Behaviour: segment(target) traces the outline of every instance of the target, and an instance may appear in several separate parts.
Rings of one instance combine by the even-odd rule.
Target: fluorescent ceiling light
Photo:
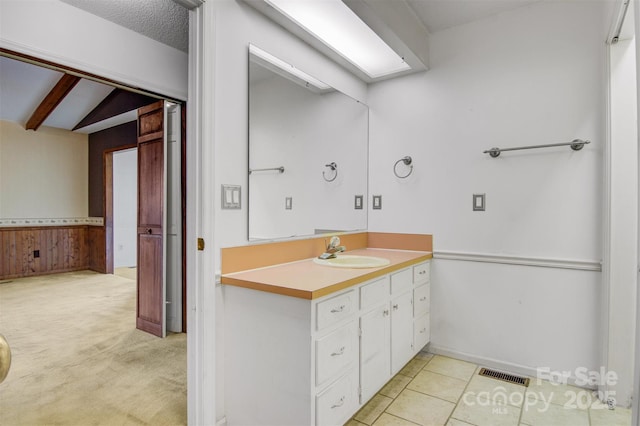
[[[410,69],[409,65],[394,51],[351,10],[340,0],[263,0],[267,3],[332,49],[361,70],[372,79]]]
[[[332,89],[332,87],[321,81],[311,76],[290,64],[276,57],[252,44],[250,44],[249,49],[251,54],[274,66],[288,74],[293,76],[305,82],[314,86],[322,91],[326,91]]]

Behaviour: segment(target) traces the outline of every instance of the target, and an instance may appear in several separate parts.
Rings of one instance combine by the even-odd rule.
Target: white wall
[[[137,148],[113,152],[113,226],[114,268],[137,266]]]
[[[375,84],[370,87],[371,129],[370,193],[383,194],[383,211],[370,211],[369,230],[377,231],[433,233],[435,252],[472,253],[535,259],[583,261],[597,268],[602,248],[603,147],[605,140],[605,31],[607,24],[604,2],[541,2],[431,35],[431,71]],[[582,366],[595,370],[599,363],[598,329],[600,272],[436,259],[433,266],[432,348],[476,360],[494,361],[534,375],[536,367],[569,370]],[[567,142],[577,138],[592,140],[582,151],[574,152],[567,147],[504,153],[496,160],[481,152],[490,148]],[[400,181],[390,172],[394,161],[408,154],[414,158],[414,172],[410,178]],[[486,212],[472,212],[473,193],[486,193]]]
[[[88,135],[41,126],[38,131],[27,131],[18,123],[0,120],[0,218],[85,218],[88,213]]]

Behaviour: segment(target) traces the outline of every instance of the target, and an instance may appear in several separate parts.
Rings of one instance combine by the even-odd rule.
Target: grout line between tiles
[[[464,395],[468,388],[472,379],[477,372],[480,367],[476,365],[476,368],[470,378],[468,379],[464,389],[460,396],[456,402],[454,408],[451,413],[448,417],[445,423],[445,426],[450,420],[454,417],[452,417],[456,410],[460,401]],[[467,421],[460,420],[460,421],[465,422]],[[455,419],[458,420],[460,419]]]

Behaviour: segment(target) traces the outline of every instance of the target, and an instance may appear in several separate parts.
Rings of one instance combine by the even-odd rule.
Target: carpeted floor
[[[8,377],[0,386],[0,425],[92,425],[131,424],[170,425],[187,424],[186,334],[174,334],[161,339],[135,329],[135,279],[83,271],[39,277],[18,279],[0,283],[0,333],[6,337],[12,349],[12,365]]]

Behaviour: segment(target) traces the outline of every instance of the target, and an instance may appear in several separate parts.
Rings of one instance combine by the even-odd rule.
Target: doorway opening
[[[136,232],[137,210],[137,158],[138,152],[137,148],[114,151],[112,164],[113,170],[113,251],[114,270],[121,268],[137,268]]]

